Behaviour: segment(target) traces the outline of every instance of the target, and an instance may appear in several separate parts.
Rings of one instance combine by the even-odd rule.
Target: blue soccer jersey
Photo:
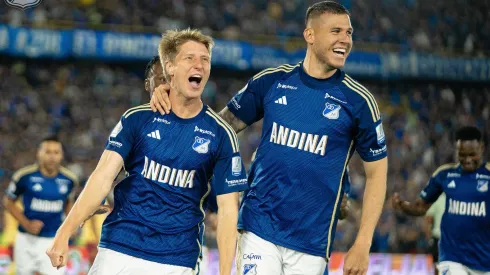
[[[116,186],[114,192],[115,208],[104,221],[100,246],[142,259],[160,263],[194,268],[200,253],[204,217],[207,203],[206,198],[212,189],[216,195],[242,191],[248,188],[245,169],[241,161],[236,134],[229,125],[206,105],[195,118],[185,119],[179,118],[173,113],[164,116],[152,112],[148,104],[142,106],[128,109],[110,135],[106,149],[114,151],[122,156],[127,177]]]
[[[40,172],[38,164],[34,164],[18,170],[13,176],[6,193],[7,196],[14,200],[21,197],[24,210],[24,215],[30,220],[41,220],[44,224],[38,236],[45,237],[54,237],[63,220],[65,207],[74,187],[79,184],[77,177],[74,173],[63,167],[60,168],[60,172],[54,177],[46,177]],[[28,233],[23,227],[19,225],[19,231]]]
[[[251,78],[246,85],[227,105],[230,111],[238,118],[249,125],[263,118],[263,125],[261,141],[249,172],[250,189],[245,197],[240,211],[239,228],[249,231],[270,242],[298,251],[318,256],[329,257],[335,233],[337,211],[339,207],[344,189],[342,181],[349,160],[355,149],[364,161],[375,161],[386,157],[385,137],[377,104],[370,92],[339,69],[328,79],[316,79],[305,73],[301,63],[294,65],[283,65],[276,68],[265,70]]]
[[[446,203],[445,210],[441,222],[441,236],[439,246],[439,260],[456,262],[464,265],[469,268],[481,271],[490,272],[490,215],[485,214],[490,210],[488,206],[490,203],[490,193],[488,189],[490,178],[490,164],[484,163],[480,168],[473,172],[464,172],[459,164],[447,164],[442,166],[434,172],[428,184],[420,194],[421,198],[430,203],[435,202],[442,192],[446,193]]]

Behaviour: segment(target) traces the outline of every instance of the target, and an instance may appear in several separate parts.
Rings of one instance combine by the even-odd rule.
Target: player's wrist
[[[363,238],[361,239],[356,239],[355,243],[354,241],[354,246],[361,248],[362,248],[369,251],[371,247],[372,243],[369,239],[369,241]]]

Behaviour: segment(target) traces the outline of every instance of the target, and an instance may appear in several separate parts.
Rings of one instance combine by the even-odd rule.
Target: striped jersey
[[[127,176],[114,188],[114,209],[104,221],[100,246],[146,260],[160,263],[194,268],[201,251],[203,224],[208,195],[212,190],[217,196],[233,192],[238,192],[248,188],[245,170],[240,157],[237,138],[234,130],[210,108],[205,105],[199,114],[189,119],[183,119],[172,113],[165,115],[152,112],[148,104],[127,110],[113,130],[107,142],[106,149],[114,151],[122,156]]]
[[[250,188],[242,203],[239,220],[239,228],[249,231],[270,242],[298,251],[328,258],[330,254],[335,232],[338,211],[346,186],[342,184],[348,162],[355,150],[364,161],[375,161],[386,157],[386,145],[380,113],[373,95],[363,86],[339,69],[329,79],[316,79],[307,74],[300,63],[296,65],[284,65],[263,71],[251,78],[243,89],[234,96],[227,106],[234,115],[248,125],[263,119],[261,141],[249,172],[249,182]]]
[[[490,211],[490,194],[489,190],[490,174],[490,163],[483,163],[475,172],[467,172],[462,169],[459,163],[445,164],[435,171],[430,179],[428,184],[420,194],[421,198],[430,203],[434,203],[443,192],[446,195],[445,208],[441,221],[440,229],[441,233],[439,244],[439,260],[456,262],[472,269],[484,272],[490,272],[490,215],[485,214]]]

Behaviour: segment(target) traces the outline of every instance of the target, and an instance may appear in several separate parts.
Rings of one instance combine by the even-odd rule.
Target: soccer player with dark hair
[[[19,229],[14,247],[14,254],[16,266],[16,274],[23,275],[41,274],[46,275],[63,274],[64,269],[58,270],[52,267],[44,252],[49,246],[62,222],[63,217],[69,210],[73,202],[74,189],[78,184],[77,175],[60,165],[63,159],[63,149],[62,144],[58,138],[54,136],[46,137],[40,144],[37,153],[37,163],[25,167],[15,172],[3,199],[4,208],[19,222]],[[16,204],[16,199],[22,198],[23,211]]]
[[[485,214],[489,211],[490,197],[488,187],[490,179],[490,164],[483,160],[483,153],[485,149],[482,133],[475,127],[463,127],[456,132],[456,151],[459,162],[442,165],[432,175],[427,185],[420,193],[420,197],[413,202],[401,200],[400,195],[395,193],[392,200],[394,207],[408,215],[415,216],[423,216],[443,192],[446,196],[445,209],[440,225],[441,234],[439,242],[439,261],[438,268],[440,274],[459,274],[469,275],[490,274],[490,215]]]
[[[310,275],[323,274],[331,253],[339,209],[344,191],[343,178],[352,155],[356,150],[363,160],[366,176],[366,180],[360,229],[354,244],[347,254],[344,266],[345,274],[366,274],[368,265],[370,248],[375,227],[379,219],[385,199],[387,171],[387,150],[380,112],[374,96],[363,86],[341,70],[352,48],[353,29],[350,20],[350,15],[346,8],[334,1],[323,1],[310,6],[305,17],[305,28],[303,35],[307,45],[306,57],[297,65],[284,65],[264,70],[250,79],[243,89],[235,95],[220,114],[237,132],[262,119],[263,123],[261,141],[249,174],[250,188],[241,205],[238,229],[243,233],[239,239],[237,260],[238,274],[306,274]],[[170,106],[162,106],[160,98],[165,96],[166,88],[161,85],[155,92],[152,101],[154,111],[167,112]],[[259,252],[261,257],[249,256]]]
[[[156,274],[189,275],[194,274],[201,250],[201,238],[208,194],[214,189],[218,206],[218,232],[217,237],[220,259],[220,274],[230,274],[236,245],[238,210],[238,192],[248,189],[245,170],[240,157],[237,138],[233,129],[211,109],[202,103],[201,96],[210,74],[213,40],[199,31],[187,29],[180,31],[168,31],[163,35],[159,45],[159,55],[166,81],[171,84],[170,98],[173,105],[172,113],[165,116],[152,112],[148,104],[132,108],[125,112],[111,134],[97,167],[90,177],[83,191],[63,224],[58,231],[52,246],[47,252],[54,266],[65,266],[68,246],[68,237],[90,213],[94,211],[112,188],[112,182],[123,166],[128,175],[114,189],[114,209],[104,221],[98,255],[89,273],[93,275],[119,274],[124,275],[142,274],[149,275]]]

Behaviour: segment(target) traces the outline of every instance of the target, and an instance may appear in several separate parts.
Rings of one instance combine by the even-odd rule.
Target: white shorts
[[[163,264],[146,260],[128,255],[108,249],[98,247],[98,253],[88,275],[156,275],[194,275],[195,271],[191,268],[186,267]]]
[[[237,248],[237,275],[323,275],[326,267],[327,263],[325,258],[300,252],[274,244],[265,240],[250,232],[246,231],[239,236]]]
[[[37,272],[46,275],[63,275],[65,268],[57,269],[53,267],[49,258],[46,253],[46,251],[51,245],[54,238],[41,237],[32,235],[27,233],[18,232],[14,246],[14,259],[16,266],[16,275],[31,275]]]
[[[490,272],[476,271],[478,270],[471,269],[459,263],[455,262],[447,261],[443,261],[438,264],[437,267],[440,273],[440,274],[447,275],[490,275]]]

